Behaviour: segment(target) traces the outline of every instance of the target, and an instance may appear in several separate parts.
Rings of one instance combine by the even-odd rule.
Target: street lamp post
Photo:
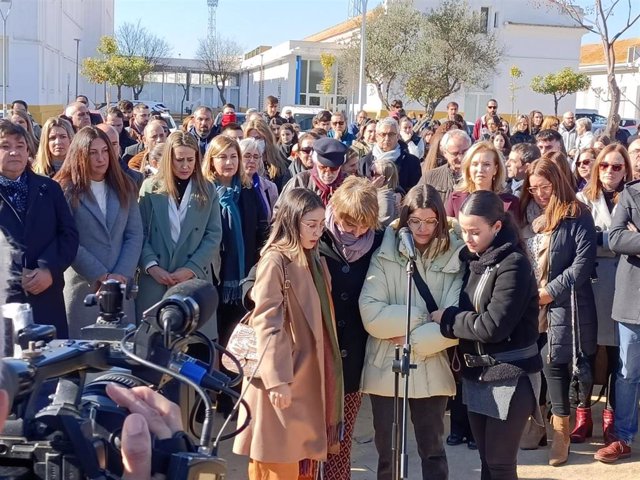
[[[358,87],[359,85],[358,104],[358,111],[362,110],[363,107],[366,100],[366,81],[364,77],[365,55],[366,33],[367,0],[361,0],[362,12],[362,20],[360,36],[361,40],[360,51],[359,80]]]
[[[6,68],[7,47],[6,46],[7,42],[6,27],[7,20],[12,6],[12,0],[0,0],[1,4],[9,4],[6,12],[3,11],[0,5],[0,15],[2,16],[3,26],[2,59],[3,81],[2,93],[3,101],[3,107],[2,114],[3,118],[6,118],[7,105],[6,96],[7,79]]]
[[[76,99],[78,95],[78,91],[79,69],[79,47],[80,39],[78,38],[73,38],[76,43],[76,61],[75,82],[75,93]]]

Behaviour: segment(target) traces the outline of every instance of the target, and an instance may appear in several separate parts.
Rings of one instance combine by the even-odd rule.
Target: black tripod
[[[406,303],[407,309],[406,320],[405,341],[402,347],[402,356],[400,356],[400,346],[396,345],[395,350],[395,358],[391,368],[394,373],[394,407],[392,431],[392,480],[408,479],[407,429],[408,415],[409,378],[410,370],[416,368],[416,364],[410,363],[411,351],[410,338],[411,316],[411,304],[413,280],[413,276],[415,268],[415,259],[408,259],[406,270],[407,276],[407,284]],[[400,375],[404,380],[404,395],[402,401],[402,427],[399,433],[398,429],[399,405],[400,401],[399,394],[399,389]],[[398,451],[398,441],[401,436],[401,451]]]

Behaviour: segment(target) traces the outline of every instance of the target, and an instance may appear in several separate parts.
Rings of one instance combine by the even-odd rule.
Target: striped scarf
[[[339,453],[340,444],[343,426],[343,407],[344,395],[342,361],[335,326],[333,305],[324,276],[319,256],[312,253],[308,257],[312,277],[320,300],[323,324],[325,403],[325,417],[327,425],[328,452],[332,454]]]

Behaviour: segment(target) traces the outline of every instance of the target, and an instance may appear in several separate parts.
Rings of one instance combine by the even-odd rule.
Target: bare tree
[[[607,79],[611,102],[605,133],[614,139],[618,123],[613,117],[618,115],[621,98],[621,93],[615,75],[616,56],[614,46],[616,41],[640,19],[640,3],[636,0],[615,0],[607,2],[600,0],[592,0],[593,4],[583,9],[575,4],[575,0],[545,0],[550,4],[556,6],[583,28],[599,36],[602,44],[607,71]],[[609,30],[609,19],[614,16],[620,16],[625,20],[623,25],[616,34]]]
[[[150,32],[144,27],[139,22],[136,24],[126,22],[119,27],[116,33],[116,38],[119,52],[123,57],[134,58],[139,57],[143,59],[155,69],[163,64],[164,59],[170,56],[171,52],[171,48],[166,41]],[[137,100],[144,86],[144,82],[141,78],[137,86],[132,87],[135,99]]]
[[[196,52],[196,57],[204,67],[207,73],[211,75],[218,90],[222,104],[228,103],[224,92],[231,75],[239,71],[240,63],[240,58],[243,51],[241,46],[234,40],[217,36],[213,37],[209,37],[200,40],[198,48]]]

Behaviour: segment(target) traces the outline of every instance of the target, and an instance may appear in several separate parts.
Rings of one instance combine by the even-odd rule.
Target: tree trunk
[[[554,99],[554,114],[557,118],[558,114],[558,107],[560,99],[556,94],[553,95]]]
[[[382,91],[382,88],[380,83],[379,82],[375,82],[376,90],[378,96],[380,100],[388,111],[390,110],[390,106]]]
[[[224,105],[227,103],[224,91],[225,89],[225,82],[223,82],[221,88],[217,83],[216,86],[219,92],[219,95],[222,105]]]
[[[617,126],[619,122],[614,122],[614,115],[618,114],[620,103],[620,90],[615,77],[615,64],[616,60],[615,55],[614,45],[603,38],[604,53],[607,66],[607,78],[609,93],[611,100],[610,108],[606,127],[604,133],[613,141],[617,132]]]
[[[144,85],[142,85],[138,87],[132,87],[132,89],[134,96],[134,100],[139,100],[139,96],[142,91],[144,87]]]
[[[121,95],[122,85],[117,85],[117,100],[120,101],[121,99]]]

